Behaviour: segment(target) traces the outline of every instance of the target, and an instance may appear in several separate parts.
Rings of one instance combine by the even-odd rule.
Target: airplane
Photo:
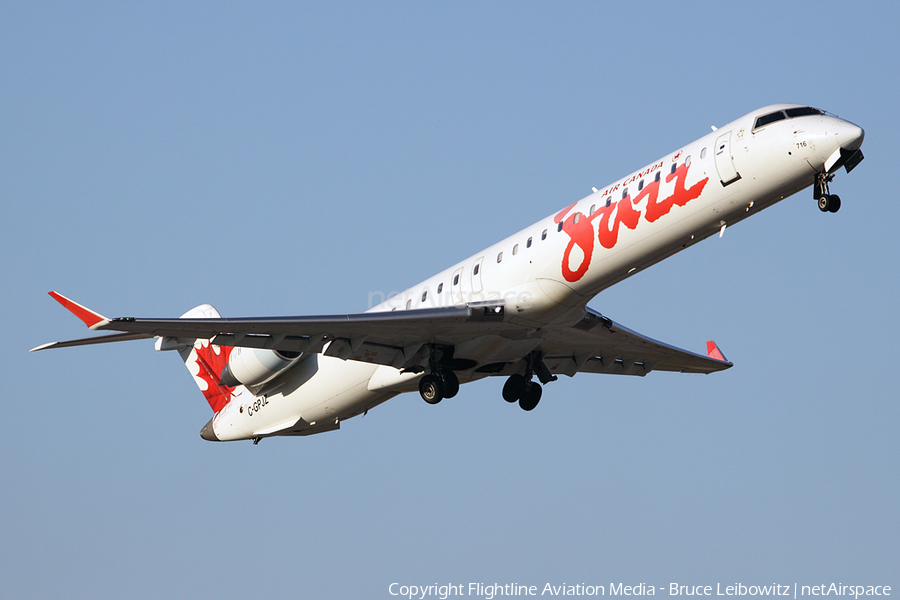
[[[399,394],[416,390],[431,405],[458,394],[460,385],[492,376],[506,377],[501,397],[529,412],[542,398],[542,385],[581,372],[643,376],[652,371],[712,373],[732,367],[714,341],[708,341],[706,354],[680,349],[639,334],[586,306],[589,300],[607,288],[692,245],[711,236],[810,186],[821,212],[837,212],[842,202],[828,187],[840,167],[849,172],[862,161],[863,129],[824,111],[800,104],[777,104],[755,110],[612,183],[400,293],[362,313],[315,316],[224,318],[210,305],[200,305],[176,319],[106,317],[53,291],[49,294],[93,330],[119,332],[38,346],[37,350],[156,337],[156,351],[177,350],[214,413],[199,434],[208,441],[253,440],[277,436],[301,436],[339,429],[342,421],[361,414]]]

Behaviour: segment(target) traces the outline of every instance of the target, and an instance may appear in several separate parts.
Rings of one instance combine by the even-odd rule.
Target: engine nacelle
[[[296,362],[300,356],[300,352],[293,352],[241,347],[235,347],[230,355],[228,363],[222,371],[220,378],[220,384],[230,387],[234,387],[238,385],[253,386],[264,384],[272,379]]]

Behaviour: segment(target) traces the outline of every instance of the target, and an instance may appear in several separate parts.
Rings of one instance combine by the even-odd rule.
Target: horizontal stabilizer
[[[102,335],[91,337],[65,341],[50,342],[31,349],[29,352],[37,351],[52,348],[58,348],[107,343],[133,340],[138,339],[145,339],[155,337],[151,334],[141,333],[115,333],[117,334]]]
[[[60,341],[43,344],[29,350],[31,352],[47,349],[107,343],[152,338],[153,334],[141,332],[125,332],[64,341]],[[101,329],[110,323],[110,319],[52,290],[49,295],[82,321],[89,329]]]

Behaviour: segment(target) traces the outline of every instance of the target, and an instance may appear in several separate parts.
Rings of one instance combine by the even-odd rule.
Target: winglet
[[[106,317],[71,300],[52,290],[49,295],[55,299],[74,315],[84,322],[87,327],[93,330],[101,326],[110,322]]]
[[[718,360],[724,362],[728,362],[714,341],[710,340],[707,343],[708,356],[713,359]]]

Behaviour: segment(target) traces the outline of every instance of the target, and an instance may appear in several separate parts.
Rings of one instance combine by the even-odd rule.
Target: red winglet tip
[[[727,360],[722,353],[714,341],[711,340],[707,342],[708,357],[724,362],[727,362]]]
[[[92,329],[103,322],[109,319],[69,299],[54,291],[48,293],[52,297],[83,322],[87,327]]]

